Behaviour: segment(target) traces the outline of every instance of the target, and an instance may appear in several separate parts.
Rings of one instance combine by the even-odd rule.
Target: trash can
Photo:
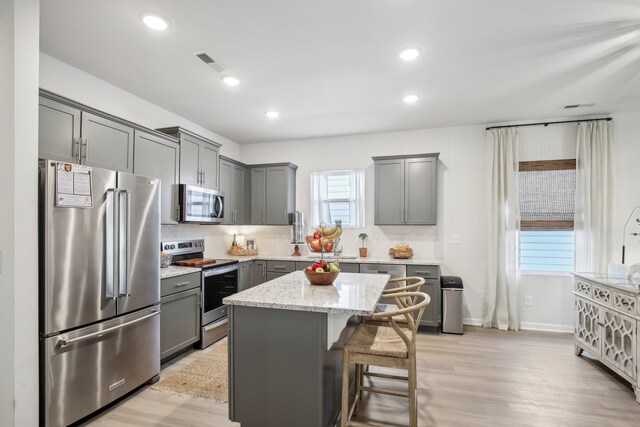
[[[463,315],[462,311],[463,291],[463,283],[461,278],[457,276],[441,276],[442,306],[442,333],[463,334]]]

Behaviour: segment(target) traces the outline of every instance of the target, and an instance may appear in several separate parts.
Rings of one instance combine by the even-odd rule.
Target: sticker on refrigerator
[[[92,183],[92,168],[86,166],[67,163],[56,163],[56,207],[65,207],[88,208],[93,207]]]

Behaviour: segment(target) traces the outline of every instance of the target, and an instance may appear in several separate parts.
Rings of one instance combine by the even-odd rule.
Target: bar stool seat
[[[348,344],[350,353],[370,354],[384,356],[406,359],[408,356],[407,346],[400,336],[391,328],[381,326],[367,325],[359,325],[350,338]]]

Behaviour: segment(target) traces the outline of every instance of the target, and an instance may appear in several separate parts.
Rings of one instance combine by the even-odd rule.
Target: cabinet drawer
[[[267,271],[266,280],[269,281],[276,279],[285,275],[289,273],[268,272]]]
[[[271,261],[267,260],[267,272],[271,272],[282,273],[284,272],[289,273],[295,271],[295,261]]]
[[[591,296],[594,301],[602,304],[609,307],[612,307],[613,295],[613,291],[607,288],[598,286],[596,285],[592,285],[592,294]]]
[[[438,273],[439,267],[432,265],[407,265],[407,276],[411,277],[415,276],[420,277],[427,279],[438,279]]]
[[[161,297],[172,294],[178,292],[200,287],[201,283],[201,272],[195,272],[187,274],[168,278],[161,280]]]
[[[613,294],[613,308],[625,313],[632,315],[637,315],[637,297],[614,291]]]
[[[591,297],[591,283],[588,282],[583,280],[577,279],[576,278],[575,285],[575,291],[580,294],[584,295],[588,297]]]

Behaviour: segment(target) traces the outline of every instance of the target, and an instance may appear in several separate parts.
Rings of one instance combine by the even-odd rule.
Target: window
[[[335,171],[313,172],[311,176],[311,193],[310,219],[309,226],[313,227],[323,222],[327,224],[335,224],[336,220],[342,220],[342,227],[364,227],[364,171],[348,171]]]
[[[520,245],[520,270],[525,271],[571,272],[574,267],[574,235],[573,231],[575,204],[575,159],[542,161],[520,162],[519,177],[520,216],[521,220]]]

